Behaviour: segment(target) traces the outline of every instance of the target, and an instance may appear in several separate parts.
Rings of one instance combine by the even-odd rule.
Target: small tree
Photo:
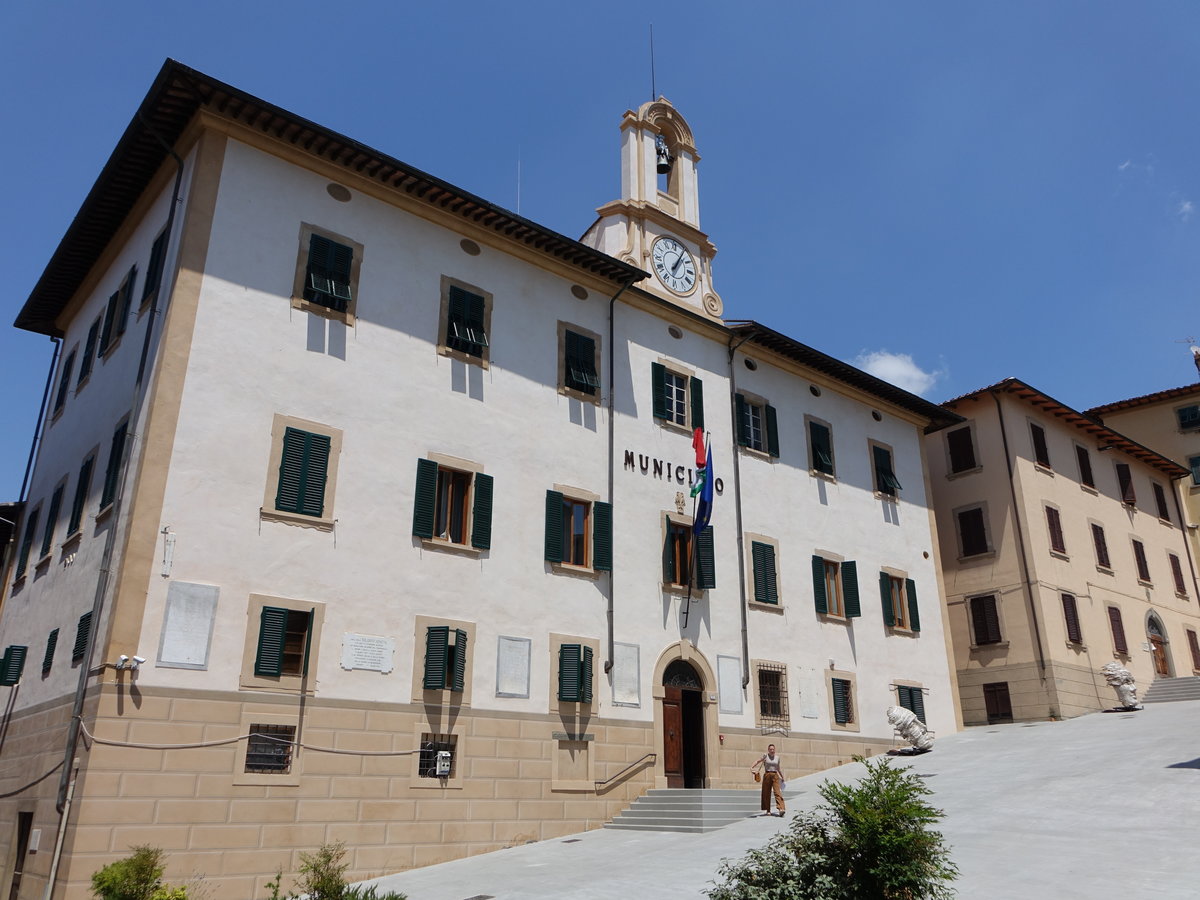
[[[867,775],[853,786],[824,782],[819,791],[826,804],[795,818],[789,830],[739,861],[726,861],[718,872],[725,880],[707,893],[712,900],[946,900],[954,895],[949,883],[958,875],[940,833],[929,828],[945,815],[923,799],[933,792],[909,768],[895,769],[889,760],[868,761],[856,756],[867,767]]]
[[[301,853],[300,877],[297,881],[296,888],[307,900],[406,900],[406,895],[395,892],[379,894],[376,887],[353,887],[346,885],[344,874],[349,864],[342,861],[346,852],[344,841],[322,844],[313,854]],[[282,872],[278,872],[273,880],[265,885],[271,892],[269,900],[300,900],[296,894],[290,892],[285,898],[280,893]]]
[[[162,849],[147,845],[136,845],[131,847],[132,855],[107,865],[92,875],[92,889],[95,896],[101,900],[187,900],[186,888],[165,886],[161,878],[164,870]]]

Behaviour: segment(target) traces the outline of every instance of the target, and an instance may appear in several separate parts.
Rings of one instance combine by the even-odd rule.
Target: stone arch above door
[[[669,665],[676,661],[683,661],[691,665],[701,679],[701,689],[705,692],[715,692],[717,688],[716,674],[703,654],[688,641],[680,640],[664,649],[656,663],[652,683],[654,688],[660,691]]]

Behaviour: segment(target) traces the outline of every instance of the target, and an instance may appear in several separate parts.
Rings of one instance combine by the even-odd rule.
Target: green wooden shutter
[[[872,447],[877,483],[877,489],[882,493],[894,495],[903,488],[895,476],[891,452],[878,446]]]
[[[48,674],[51,670],[59,634],[59,629],[55,628],[49,633],[42,663],[42,675]]]
[[[15,571],[15,578],[21,578],[26,570],[34,536],[39,522],[40,508],[34,510],[30,515],[25,527]]]
[[[322,517],[324,509],[324,494],[327,481],[331,439],[328,435],[307,432],[287,426],[283,439],[276,504],[276,509],[315,517]]]
[[[842,679],[831,679],[834,707],[835,722],[839,724],[848,724],[850,711],[849,704],[849,683]]]
[[[119,306],[115,326],[115,332],[118,336],[123,334],[126,330],[131,309],[133,292],[136,279],[136,267],[132,267],[119,291]]]
[[[158,235],[153,243],[141,300],[142,306],[146,303],[151,294],[156,293],[160,283],[164,265],[167,234],[165,230]]]
[[[103,322],[100,333],[98,348],[98,356],[104,356],[108,350],[113,336],[113,327],[118,308],[120,296],[119,291],[110,296],[103,318]]]
[[[46,556],[52,550],[54,530],[57,524],[63,495],[64,485],[59,485],[53,492],[44,529],[41,551],[41,556]]]
[[[840,571],[845,611],[846,618],[861,617],[860,595],[857,574],[856,561],[841,562]]]
[[[430,460],[418,458],[417,466],[412,535],[428,539],[433,538],[438,474],[438,464]]]
[[[823,425],[814,421],[810,421],[809,428],[812,453],[812,467],[817,471],[827,474],[832,475],[834,471],[832,456],[831,437],[830,429]]]
[[[665,536],[665,541],[663,551],[663,580],[664,584],[673,584],[675,565],[675,543],[672,539],[671,521],[669,515],[666,517]]]
[[[659,363],[652,363],[652,411],[655,418],[663,419],[667,418],[666,379],[666,367]]]
[[[915,582],[913,579],[907,579],[905,583],[909,616],[909,623],[912,631],[917,632],[921,630],[920,620]]]
[[[77,631],[72,651],[72,662],[79,661],[85,656],[87,649],[91,631],[92,621],[92,612],[90,611],[80,617],[77,624]]]
[[[98,318],[90,328],[86,337],[83,358],[81,362],[77,385],[87,378],[92,370],[96,353],[101,322]]]
[[[282,608],[263,606],[260,615],[260,627],[254,671],[255,676],[268,677],[279,677],[282,673],[282,669],[285,638],[289,610]]]
[[[0,686],[15,686],[20,680],[28,648],[22,645],[11,645],[6,649],[0,664]]]
[[[704,528],[698,536],[693,536],[696,542],[697,562],[696,573],[697,579],[696,586],[700,589],[716,589],[714,541],[712,525]]]
[[[589,646],[583,646],[580,667],[580,702],[589,703],[593,702],[593,649]]]
[[[449,626],[429,626],[427,630],[423,685],[425,690],[441,690],[446,687],[449,656]]]
[[[736,428],[736,439],[739,446],[749,446],[749,440],[748,406],[743,394],[735,394]]]
[[[895,626],[895,619],[891,601],[891,578],[887,573],[881,571],[879,577],[880,592],[883,618],[886,626]]]
[[[593,569],[597,571],[611,571],[613,566],[612,519],[612,504],[601,501],[595,501],[592,506],[593,520]]]
[[[581,687],[580,678],[581,671],[582,649],[579,644],[562,644],[559,651],[559,681],[558,700],[565,702],[578,702],[580,698]]]
[[[565,383],[567,387],[593,395],[599,386],[595,363],[595,340],[567,329],[565,333]]]
[[[60,381],[54,404],[54,411],[57,412],[64,406],[68,390],[76,356],[76,352],[72,351],[65,360],[60,375]]]
[[[772,545],[755,541],[752,545],[752,560],[755,600],[759,602],[778,604],[777,578],[775,560],[775,549]]]
[[[776,408],[769,405],[765,405],[765,412],[767,435],[767,445],[768,453],[771,457],[778,458],[780,454]]]
[[[915,687],[910,689],[912,706],[912,710],[919,720],[923,723],[925,722],[925,710],[923,700],[923,689]]]
[[[319,235],[311,234],[307,272],[307,282],[306,299],[339,310],[344,310],[352,297],[350,284],[353,260],[353,249]]]
[[[121,468],[122,459],[127,432],[128,423],[124,422],[118,427],[113,436],[110,447],[110,451],[100,505],[102,509],[112,503],[115,497]]]
[[[815,608],[817,613],[824,614],[828,612],[828,601],[825,580],[825,561],[823,557],[814,555],[811,560],[813,580]]]
[[[452,691],[463,693],[465,682],[465,672],[467,656],[468,640],[467,633],[461,629],[455,629],[455,641],[453,659],[452,679],[449,686]]]
[[[493,488],[493,477],[482,473],[476,473],[474,477],[474,490],[471,543],[474,548],[481,549],[490,549],[492,530]]]
[[[94,456],[89,456],[84,462],[80,470],[68,525],[68,534],[73,534],[80,530],[83,512],[90,487],[90,481],[95,460]]]
[[[554,563],[561,563],[563,556],[563,539],[562,535],[563,517],[563,493],[547,489],[545,503],[545,517],[544,556],[545,560]]]
[[[691,421],[692,428],[704,430],[703,388],[701,378],[691,377],[689,386]]]

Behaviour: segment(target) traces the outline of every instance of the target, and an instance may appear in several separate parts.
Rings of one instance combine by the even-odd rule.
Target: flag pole
[[[698,503],[699,491],[695,491],[692,496],[693,502],[692,517],[693,525],[689,541],[688,580],[688,589],[683,609],[682,626],[686,629],[689,615],[696,567],[698,559],[698,545],[699,535],[694,528]],[[704,432],[704,446],[707,450],[711,437],[711,432]],[[711,477],[707,464],[707,457],[704,469],[704,476],[706,480]]]

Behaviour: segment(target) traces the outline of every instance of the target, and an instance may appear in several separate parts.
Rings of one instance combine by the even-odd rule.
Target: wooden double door
[[[705,777],[704,728],[702,695],[700,690],[672,685],[664,685],[663,714],[664,771],[668,788],[703,788]]]

